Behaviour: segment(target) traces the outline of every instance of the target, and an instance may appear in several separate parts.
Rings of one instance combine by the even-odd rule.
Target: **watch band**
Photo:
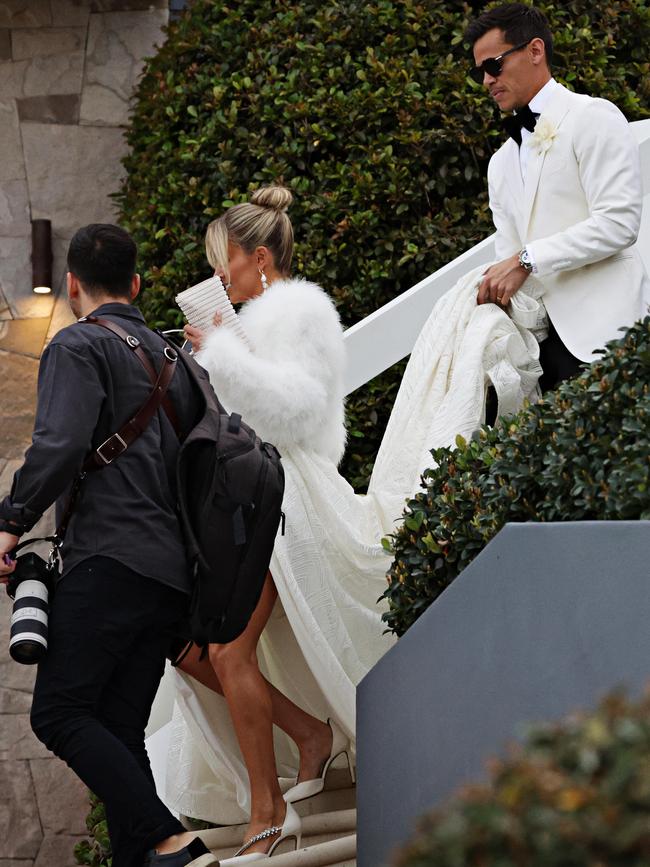
[[[518,259],[519,265],[523,268],[530,274],[533,270],[533,265],[531,261],[526,247],[525,247],[518,253]]]

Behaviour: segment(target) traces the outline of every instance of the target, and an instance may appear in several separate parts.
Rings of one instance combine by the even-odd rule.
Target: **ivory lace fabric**
[[[395,640],[383,634],[382,607],[377,602],[385,587],[390,558],[380,544],[381,537],[394,530],[406,499],[418,489],[421,472],[431,464],[430,448],[453,443],[458,432],[467,437],[484,421],[485,389],[490,380],[496,388],[501,415],[515,412],[526,398],[535,400],[540,371],[538,338],[544,337],[545,313],[538,299],[542,288],[530,277],[513,301],[510,317],[494,304],[476,306],[476,288],[484,267],[471,271],[436,304],[413,349],[379,453],[367,496],[356,495],[328,456],[284,443],[286,535],[278,535],[270,568],[280,597],[258,647],[260,667],[271,682],[301,707],[323,720],[332,716],[352,739],[355,733],[355,687]],[[250,807],[247,775],[224,699],[180,672],[167,673],[164,687],[177,691],[167,769],[167,804],[182,814],[225,824],[247,821]],[[278,773],[284,786],[291,786],[298,772],[297,751],[288,737],[274,728]],[[262,349],[247,330],[256,353],[262,358]],[[235,407],[246,419],[246,406]]]

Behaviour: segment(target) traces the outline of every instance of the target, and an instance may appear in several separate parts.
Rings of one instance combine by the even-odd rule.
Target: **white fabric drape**
[[[355,687],[394,640],[382,632],[382,607],[376,603],[385,588],[390,559],[380,544],[381,537],[394,530],[406,498],[418,490],[420,473],[432,463],[429,448],[452,444],[458,432],[467,437],[483,422],[486,384],[491,380],[497,391],[500,413],[514,413],[526,398],[535,399],[540,372],[537,336],[543,336],[545,313],[538,300],[540,287],[530,278],[514,299],[510,317],[493,304],[476,306],[476,287],[484,267],[472,271],[436,304],[413,349],[379,453],[367,496],[356,495],[329,458],[304,448],[284,446],[286,534],[278,536],[270,568],[280,597],[258,647],[259,665],[271,682],[301,707],[323,720],[332,716],[352,739],[355,733]],[[224,699],[179,672],[168,674],[167,687],[177,690],[167,773],[167,803],[181,813],[224,824],[246,821],[250,807],[247,776]],[[297,751],[287,736],[274,730],[279,774],[289,784],[297,774]],[[246,419],[246,406],[235,407]]]

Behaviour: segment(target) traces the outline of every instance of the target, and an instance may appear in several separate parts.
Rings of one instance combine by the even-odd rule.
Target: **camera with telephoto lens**
[[[56,570],[56,562],[53,555],[48,562],[34,552],[29,552],[17,558],[15,571],[8,576],[7,593],[14,601],[11,619],[9,652],[12,658],[19,663],[28,664],[37,664],[48,650],[48,630],[49,598],[53,589]]]

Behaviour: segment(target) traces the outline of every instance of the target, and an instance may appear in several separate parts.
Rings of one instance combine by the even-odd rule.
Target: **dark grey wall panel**
[[[357,691],[358,809],[359,867],[387,865],[391,850],[410,836],[417,816],[443,800],[461,784],[483,777],[486,758],[503,750],[528,721],[555,719],[574,709],[591,707],[603,693],[620,684],[637,693],[650,678],[650,522],[588,522],[508,525],[362,681]]]

